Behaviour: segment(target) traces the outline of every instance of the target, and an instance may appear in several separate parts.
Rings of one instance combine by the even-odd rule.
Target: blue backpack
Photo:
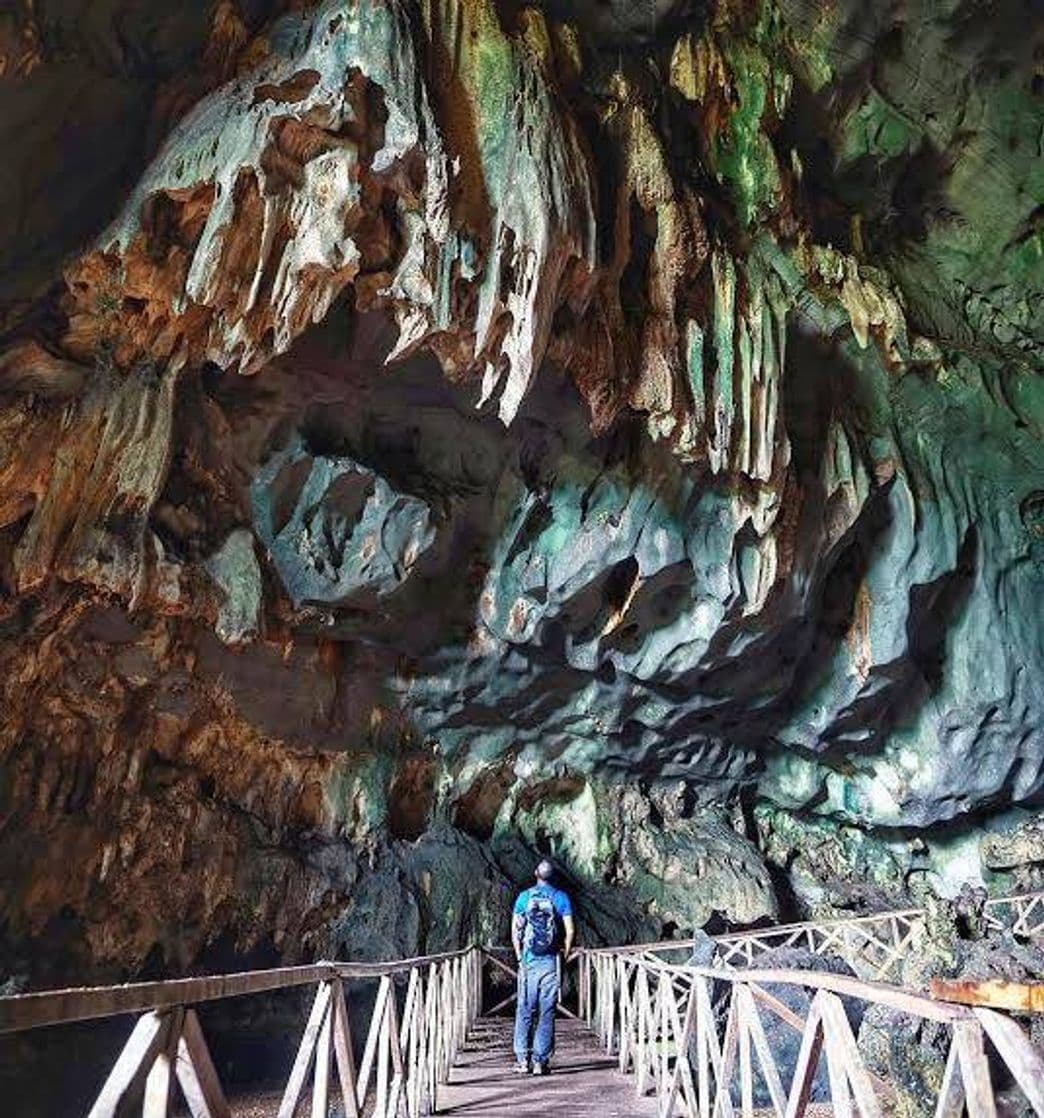
[[[557,920],[555,907],[550,897],[542,892],[531,892],[527,901],[525,915],[524,947],[532,957],[546,956],[554,953],[557,934]]]

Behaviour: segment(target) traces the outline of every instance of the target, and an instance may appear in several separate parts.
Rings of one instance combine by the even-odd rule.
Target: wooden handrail
[[[148,1118],[170,1118],[175,1089],[180,1090],[194,1118],[231,1118],[231,1112],[204,1037],[195,1006],[220,999],[305,986],[317,987],[278,1112],[278,1118],[292,1118],[311,1080],[312,1115],[326,1115],[331,1091],[338,1088],[345,1115],[356,1117],[405,1113],[412,1118],[436,1111],[438,1094],[481,1007],[482,954],[475,946],[458,951],[385,962],[322,962],[297,967],[101,987],[46,991],[0,998],[0,1033],[125,1014],[137,1014],[128,1038],[102,1084],[87,1118],[116,1118],[131,1096],[144,1090],[143,1114]],[[377,980],[376,999],[364,1001],[370,1022],[357,1068],[347,980]],[[396,977],[404,978],[405,997],[396,994]]]
[[[831,933],[845,928],[878,925],[893,920],[913,920],[923,918],[926,914],[925,908],[908,908],[820,921],[813,920],[765,926],[712,937],[718,945],[726,948],[757,940],[784,939],[806,932]],[[671,939],[586,949],[590,952],[600,952],[610,954],[642,954],[685,949],[690,945],[688,940]],[[987,916],[993,910],[1006,906],[1039,903],[1044,903],[1044,892],[1026,892],[1012,895],[986,899],[984,909]],[[1042,908],[1041,925],[1044,930],[1044,908]]]
[[[930,1020],[947,1023],[972,1017],[972,1013],[967,1007],[948,1002],[943,1002],[890,984],[857,978],[827,971],[780,969],[729,970],[672,964],[657,961],[648,963],[651,967],[668,974],[699,977],[736,984],[784,985],[831,992],[840,996],[853,998],[882,1005]]]
[[[842,998],[886,1006],[942,1025],[949,1034],[946,1070],[938,1090],[938,1114],[961,1114],[965,1100],[971,1118],[994,1118],[996,1099],[983,1041],[988,1036],[1024,1096],[1040,1118],[1044,1118],[1044,1061],[1017,1022],[994,1010],[955,1005],[885,984],[831,973],[774,969],[730,970],[668,963],[649,954],[602,949],[581,951],[581,1015],[598,1034],[607,1052],[617,1054],[620,1071],[632,1073],[639,1096],[656,1093],[660,1118],[672,1118],[678,1105],[689,1118],[747,1118],[754,1114],[758,1075],[776,1118],[802,1118],[808,1111],[818,1067],[825,1066],[829,1099],[835,1113],[877,1118],[895,1109],[895,1085],[877,1076],[857,1044]],[[774,1051],[760,1016],[759,1005],[781,1018],[801,1035],[797,1058]],[[762,986],[806,988],[809,1000],[801,1016]],[[715,993],[717,983],[726,985],[724,994]]]
[[[0,997],[0,1034],[54,1025],[195,1004],[313,984],[338,978],[344,980],[374,979],[404,974],[414,969],[461,957],[472,949],[388,962],[348,962],[326,961],[308,965],[216,975],[102,986],[59,989]]]
[[[828,1055],[832,1096],[847,1114],[853,1095],[864,1118],[882,1113],[879,1103],[890,1089],[867,1070],[845,1017],[842,996],[887,1006],[945,1025],[953,1033],[940,1105],[959,1107],[963,1091],[973,1116],[990,1117],[994,1103],[982,1041],[987,1033],[1040,1118],[1044,1118],[1044,1062],[1015,1023],[994,1011],[941,1001],[882,982],[817,971],[689,966],[665,961],[655,952],[688,947],[684,941],[578,950],[581,1017],[596,1028],[610,1051],[618,1038],[621,1071],[633,1068],[640,1094],[653,1085],[661,1097],[660,1118],[672,1116],[677,1099],[684,1098],[687,1113],[702,1118],[734,1118],[730,1081],[738,1067],[744,1117],[753,1111],[753,1057],[759,1061],[778,1118],[799,1118],[805,1112],[820,1050]],[[175,1078],[195,1118],[229,1118],[230,1114],[194,1006],[221,999],[312,985],[316,993],[279,1110],[279,1118],[292,1117],[311,1076],[314,1114],[325,1114],[334,1077],[338,1082],[345,1113],[355,1118],[406,1111],[413,1118],[436,1109],[438,1092],[481,1007],[483,958],[510,974],[513,968],[498,959],[496,949],[469,949],[387,962],[323,961],[303,966],[129,984],[44,991],[0,997],[0,1033],[127,1014],[139,1015],[91,1110],[88,1118],[115,1118],[123,1101],[145,1081],[145,1113],[169,1116]],[[924,910],[911,909],[818,924],[810,922],[721,937],[719,947],[746,962],[782,939],[877,960],[875,974],[893,965],[912,944]],[[758,1003],[801,1033],[801,1051],[791,1084],[785,1087],[758,1015]],[[351,1038],[347,980],[377,980],[378,988],[358,1069]],[[989,901],[986,913],[1009,905],[1018,931],[1032,935],[1044,931],[1044,894],[1031,893]],[[811,991],[811,1006],[804,1021],[762,986],[797,986]],[[719,1037],[710,994],[717,982],[727,983],[731,999],[725,1035]],[[396,978],[404,979],[405,999],[395,995]]]
[[[635,959],[630,952],[611,949],[579,949],[577,955],[594,957],[617,954],[633,965],[641,965],[656,973],[685,978],[695,977],[732,984],[785,985],[824,991],[882,1005],[930,1020],[947,1023],[973,1018],[972,1011],[966,1006],[916,993],[894,985],[825,971],[785,969],[727,969],[668,963],[657,959]]]

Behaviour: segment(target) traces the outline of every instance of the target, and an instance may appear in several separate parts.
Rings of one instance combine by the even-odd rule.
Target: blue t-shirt
[[[520,893],[514,905],[514,918],[525,917],[529,900],[532,895],[544,895],[552,902],[558,921],[572,916],[572,908],[570,899],[566,893],[548,884],[538,884]],[[532,954],[529,948],[524,946],[522,956],[522,963],[530,963],[537,957]],[[539,956],[544,959],[549,956]]]

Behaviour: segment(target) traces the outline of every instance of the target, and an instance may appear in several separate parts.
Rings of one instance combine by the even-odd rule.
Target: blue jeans
[[[559,994],[559,982],[556,956],[552,955],[519,964],[517,1005],[514,1038],[514,1049],[517,1060],[522,1063],[528,1062],[531,1054],[534,1062],[543,1064],[548,1062],[554,1050],[555,1017]]]

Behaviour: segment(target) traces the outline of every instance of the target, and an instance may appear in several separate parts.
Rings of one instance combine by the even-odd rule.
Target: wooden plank
[[[586,955],[579,958],[579,997],[580,1015],[586,1024],[591,1025],[590,1002],[590,959]]]
[[[1016,982],[1004,980],[959,980],[934,978],[931,982],[932,998],[967,1005],[1027,1012],[1044,1012],[1044,982]]]
[[[640,1098],[647,1093],[649,1085],[648,1076],[649,1025],[650,1007],[647,965],[639,963],[637,967],[634,1003],[632,1007],[636,1035],[635,1050],[636,1092]]]
[[[157,1053],[165,1042],[169,1025],[168,1015],[153,1011],[143,1015],[136,1023],[89,1113],[87,1118],[114,1118],[121,1100],[129,1088],[150,1066]]]
[[[155,1056],[147,1075],[142,1108],[142,1118],[169,1118],[175,1079],[175,1068],[184,1012],[180,1007],[170,1012],[165,1037]]]
[[[331,984],[333,1022],[332,1035],[342,1101],[346,1118],[360,1118],[360,1112],[356,1094],[357,1084],[356,1070],[350,1024],[342,983],[334,980]]]
[[[766,969],[762,970],[714,970],[710,968],[680,967],[660,963],[660,967],[669,971],[704,975],[709,978],[725,982],[796,986],[838,994],[892,1007],[922,1018],[947,1023],[963,1020],[973,1020],[972,1011],[966,1007],[934,1000],[885,983],[861,980],[847,976],[825,972]]]
[[[624,1073],[628,1071],[634,1053],[637,1034],[637,1029],[634,1020],[634,1013],[629,986],[629,980],[626,976],[620,983],[618,1003],[619,1037],[618,1066],[620,1071]]]
[[[736,1061],[737,1050],[738,1008],[735,994],[737,987],[733,986],[721,1049],[720,1060],[714,1067],[717,1081],[717,1091],[711,1114],[716,1118],[718,1111],[732,1113],[731,1093],[733,1068]],[[708,1034],[713,1035],[713,1027]]]
[[[423,1065],[424,1050],[423,978],[418,970],[416,992],[410,1009],[409,1040],[407,1058],[407,1105],[409,1118],[420,1118],[423,1105],[423,1090],[426,1079]]]
[[[425,1015],[424,1036],[424,1071],[429,1101],[433,1112],[437,1110],[438,1102],[438,1082],[436,1062],[437,992],[438,975],[436,967],[430,967],[425,994],[424,1011]]]
[[[747,992],[743,986],[736,986],[734,990],[733,1003],[736,1013],[739,1048],[740,1085],[741,1095],[741,1112],[744,1118],[753,1118],[753,1066],[751,1056],[751,1042],[747,1015],[748,1007],[743,995]]]
[[[386,962],[364,963],[323,962],[312,965],[100,987],[81,987],[0,997],[0,1033],[17,1031],[63,1023],[164,1009],[318,983],[338,977],[345,979],[363,979],[408,973],[414,967],[435,964],[467,954],[463,951]]]
[[[962,1021],[955,1024],[954,1033],[969,1118],[996,1118],[996,1108],[990,1076],[983,1045],[983,1028],[977,1021]]]
[[[1044,1060],[1039,1052],[1016,1022],[1002,1014],[990,1009],[977,1009],[976,1015],[995,1048],[1037,1114],[1040,1118],[1044,1118]]]
[[[410,973],[407,987],[407,991],[402,1014],[402,1030],[401,1043],[405,1051],[408,1047],[414,1025],[414,1006],[419,995],[420,972],[415,970]]]
[[[490,952],[483,951],[485,958],[497,968],[512,978],[517,979],[518,970],[503,962]]]
[[[198,1017],[194,1009],[190,1008],[186,1011],[179,1043],[176,1070],[179,1085],[193,1118],[230,1118],[230,1109],[223,1092],[199,1023]]]
[[[823,1029],[820,1005],[817,999],[813,999],[803,1035],[787,1102],[785,1118],[802,1118],[806,1113],[823,1044]]]
[[[824,1020],[824,1040],[828,1077],[830,1088],[830,1102],[833,1118],[853,1118],[852,1099],[846,1071],[844,1057],[837,1043],[837,1039],[828,1023]]]
[[[935,1111],[935,1118],[959,1118],[963,1112],[965,1097],[960,1075],[959,1060],[956,1041],[954,1038],[951,1042]]]
[[[664,1095],[669,1074],[669,1042],[670,1016],[670,1002],[673,998],[673,985],[668,976],[662,975],[659,980],[657,991],[659,1030],[658,1044],[657,1097]]]
[[[311,966],[286,968],[198,978],[127,984],[121,986],[77,988],[20,995],[0,998],[0,1033],[17,1031],[50,1025],[171,1008],[318,982],[333,973],[330,963]]]
[[[804,1030],[805,1020],[780,1001],[756,984],[750,983],[747,987],[755,999],[766,1006],[771,1012],[800,1033]]]
[[[327,1009],[324,1015],[316,1043],[311,1110],[311,1118],[328,1118],[329,1108],[330,1059],[333,1010],[331,989]]]
[[[438,1079],[440,1084],[446,1083],[450,1074],[452,1055],[452,970],[448,964],[444,963],[440,965],[440,995],[438,1021],[439,1044],[438,1049]]]
[[[486,1016],[494,1016],[517,1000],[517,992],[516,992],[503,999],[488,1010]]]
[[[697,1104],[697,1096],[689,1056],[689,1051],[695,1025],[698,1003],[694,991],[690,989],[684,1020],[681,1021],[676,999],[672,1004],[672,1018],[676,1048],[676,1058],[666,1093],[662,1098],[659,1114],[661,1118],[671,1118],[679,1090],[683,1091],[687,1114],[691,1115]]]
[[[380,982],[357,1080],[357,1101],[360,1111],[365,1110],[365,1102],[369,1087],[369,1080],[380,1037],[381,1024],[383,1020],[385,1005],[391,989],[391,979],[386,977]]]
[[[385,1001],[380,1020],[379,1042],[377,1052],[377,1064],[375,1098],[375,1104],[372,1118],[389,1118],[388,1106],[389,1086],[389,1053],[390,1043],[389,1020],[389,1001],[394,998],[394,991],[392,988],[388,997]]]
[[[824,993],[821,997],[826,1041],[840,1059],[862,1118],[882,1118],[882,1109],[842,1004],[837,996]]]
[[[606,983],[606,1009],[604,1034],[602,1040],[606,1047],[606,1052],[613,1053],[613,1033],[616,1025],[615,1021],[616,1009],[616,989],[621,983],[620,975],[623,974],[624,963],[623,959],[610,959],[606,967],[607,976]]]
[[[393,1073],[389,1096],[388,1115],[397,1115],[399,1103],[405,1083],[406,1072],[403,1054],[398,1008],[393,988],[387,1004],[387,1010],[389,1030],[389,1044]],[[463,986],[463,974],[460,980]]]
[[[778,1068],[762,1024],[752,990],[748,987],[742,987],[748,1027],[762,1071],[762,1076],[777,1115],[782,1118],[786,1108],[786,1098]]]
[[[698,1009],[698,1022],[702,1027],[703,1053],[716,1082],[720,1083],[725,1076],[724,1066],[725,1052],[728,1040],[728,1022],[723,1043],[719,1046],[715,1025],[715,1014],[710,999],[710,994],[707,981],[701,980],[695,988],[699,1000]],[[705,1112],[701,1101],[701,1112],[709,1115],[715,1115],[720,1106],[726,1118],[733,1118],[734,1112],[731,1097],[731,1091],[717,1092],[711,1100],[709,1092],[709,1074],[707,1078],[708,1095]],[[701,1075],[707,1070],[706,1066],[701,1066]]]
[[[713,1016],[707,985],[707,980],[701,977],[694,978],[691,996],[696,1003],[697,1078],[699,1113],[700,1118],[711,1118],[710,1045],[708,1037]]]
[[[330,983],[324,981],[319,985],[279,1108],[277,1118],[293,1118],[314,1056],[317,1040],[329,1007],[331,992]]]

